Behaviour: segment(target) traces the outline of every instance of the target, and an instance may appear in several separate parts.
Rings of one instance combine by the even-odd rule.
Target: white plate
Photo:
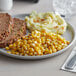
[[[70,41],[71,43],[65,48],[59,51],[58,51],[55,53],[50,54],[41,56],[22,56],[10,54],[7,53],[6,50],[0,48],[0,53],[6,56],[7,56],[20,59],[33,59],[31,60],[36,59],[41,59],[50,57],[58,55],[62,53],[71,47],[75,40],[75,31],[73,27],[71,26],[73,25],[68,24],[68,26],[67,31],[63,34],[65,35],[62,35],[65,39]],[[20,14],[18,15],[14,15],[11,17],[21,18],[19,19],[24,19],[25,17],[26,16],[30,14]]]

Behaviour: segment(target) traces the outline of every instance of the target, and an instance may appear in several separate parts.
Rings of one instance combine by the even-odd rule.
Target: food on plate
[[[44,30],[49,33],[52,32],[59,34],[62,34],[66,31],[67,25],[66,21],[59,15],[52,12],[40,13],[38,13],[34,11],[29,15],[31,16],[27,16],[26,15],[25,20],[27,27],[30,31],[37,30],[41,31]]]
[[[18,38],[20,38],[26,34],[26,26],[24,21],[17,18],[13,18],[13,26],[12,33],[14,36],[16,41]]]
[[[0,15],[0,27],[1,25],[0,32],[0,47],[4,48],[6,46],[12,43],[18,39],[19,38],[20,38],[26,34],[26,26],[24,20],[21,20],[17,18],[12,18],[9,14],[3,13],[3,15],[1,15],[2,13]],[[2,19],[2,17],[3,17],[3,18]]]
[[[39,31],[35,30],[33,31],[27,35],[22,37],[23,38],[18,39],[17,41],[12,44],[11,44],[4,49],[8,50],[7,53],[16,54],[16,55],[29,56],[38,56],[50,54],[54,53],[64,48],[68,45],[69,45],[70,42],[66,40],[61,36],[57,34],[53,33],[48,33],[44,31]]]
[[[16,55],[29,56],[40,56],[54,53],[58,51],[59,51],[64,48],[68,45],[69,45],[70,42],[66,40],[66,39],[59,35],[59,34],[63,34],[66,30],[67,26],[67,24],[63,18],[60,17],[62,16],[52,13],[49,12],[45,13],[41,13],[37,14],[36,12],[32,12],[31,15],[26,17],[25,20],[22,20],[17,18],[13,18],[7,13],[0,13],[0,48],[5,48],[7,51],[7,53],[16,54]],[[32,32],[30,33],[29,33],[26,35],[25,36],[26,32],[26,26],[27,24],[27,28]]]
[[[13,20],[11,16],[7,13],[0,13],[0,42],[6,38],[9,34],[10,32],[11,34],[11,27],[9,26],[12,26],[12,20]]]

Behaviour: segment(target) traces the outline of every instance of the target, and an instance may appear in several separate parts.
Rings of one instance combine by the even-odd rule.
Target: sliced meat
[[[26,26],[24,20],[21,20],[17,18],[14,18],[13,21],[13,28],[12,32],[16,34],[17,35],[18,35],[22,36],[26,34]]]
[[[7,46],[12,43],[26,34],[26,26],[24,21],[17,18],[14,18],[13,21],[13,27],[11,28],[14,28],[10,31],[12,31],[11,34],[9,34],[8,38],[7,36],[5,40],[0,43],[0,47],[4,47]]]
[[[9,34],[10,32],[11,34],[11,28],[13,20],[11,16],[7,13],[0,13],[0,42],[6,38]],[[10,27],[10,25],[11,25],[11,26]]]

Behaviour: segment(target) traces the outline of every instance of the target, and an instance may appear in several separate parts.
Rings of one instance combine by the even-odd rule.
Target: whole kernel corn
[[[15,42],[12,44],[11,44],[7,47],[5,47],[6,50],[10,50],[12,51],[7,51],[7,53],[16,54],[16,55],[29,56],[40,56],[48,54],[51,54],[56,52],[66,47],[70,42],[66,40],[61,36],[57,34],[51,33],[47,33],[43,30],[44,31],[40,31],[34,30],[36,31],[33,31],[29,34],[25,36],[24,36],[20,39],[19,39]]]
[[[17,56],[18,54],[19,56],[19,52],[15,52]]]
[[[5,47],[6,50],[9,50],[9,47]]]
[[[7,51],[7,53],[11,54],[11,51]]]
[[[9,48],[12,48],[14,46],[11,44],[10,43]]]
[[[26,51],[26,54],[29,54],[29,51]]]
[[[49,52],[49,54],[52,54],[52,49],[50,49]]]
[[[29,53],[30,56],[33,56],[33,53]]]
[[[34,49],[33,48],[29,48],[29,52],[34,52]]]

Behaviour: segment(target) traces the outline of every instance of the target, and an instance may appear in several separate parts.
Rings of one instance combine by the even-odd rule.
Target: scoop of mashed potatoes
[[[66,21],[59,15],[52,12],[40,13],[38,13],[34,11],[29,15],[31,16],[26,16],[25,19],[27,27],[30,31],[37,30],[42,31],[43,30],[49,33],[52,32],[59,34],[62,34],[66,31],[67,25]]]

